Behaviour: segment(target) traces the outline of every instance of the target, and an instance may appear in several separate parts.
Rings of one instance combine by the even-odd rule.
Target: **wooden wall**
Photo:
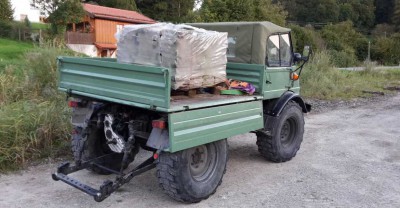
[[[117,31],[117,25],[128,25],[133,23],[130,23],[122,22],[107,20],[99,19],[95,19],[95,42],[100,43],[105,43],[114,44],[117,42],[114,36]]]

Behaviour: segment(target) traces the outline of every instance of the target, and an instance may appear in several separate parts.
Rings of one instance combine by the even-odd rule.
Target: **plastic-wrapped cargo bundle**
[[[133,25],[125,26],[118,36],[117,62],[130,63],[171,68],[172,78],[172,89],[186,90],[204,87],[209,87],[220,83],[226,81],[226,68],[227,58],[226,53],[228,44],[227,33],[223,33],[201,29],[186,25],[177,25],[166,23],[160,23],[148,25]]]

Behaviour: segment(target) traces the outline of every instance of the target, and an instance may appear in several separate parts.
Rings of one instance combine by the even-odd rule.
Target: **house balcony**
[[[65,40],[67,44],[94,44],[94,33],[90,33],[74,32],[67,31],[65,34]]]

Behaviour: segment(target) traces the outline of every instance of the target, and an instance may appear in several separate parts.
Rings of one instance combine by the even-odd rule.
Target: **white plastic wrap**
[[[177,25],[166,23],[158,23],[149,25],[133,25],[125,26],[121,33],[116,35],[118,40],[117,61],[124,63],[131,63],[170,68],[172,73],[172,89],[186,90],[204,87],[209,87],[220,83],[226,81],[226,68],[227,58],[226,54],[228,45],[227,33],[223,33],[201,29],[186,25]]]

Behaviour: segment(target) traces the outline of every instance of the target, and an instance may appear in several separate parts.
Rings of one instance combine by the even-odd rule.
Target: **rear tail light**
[[[152,127],[154,128],[165,129],[166,127],[166,122],[163,120],[153,120],[152,123]]]
[[[153,156],[153,157],[156,161],[159,157],[159,154],[158,153],[154,153]]]
[[[68,105],[69,107],[74,108],[79,107],[79,102],[77,101],[68,101]]]
[[[72,135],[78,134],[78,131],[75,129],[73,129],[71,133],[72,133]]]

